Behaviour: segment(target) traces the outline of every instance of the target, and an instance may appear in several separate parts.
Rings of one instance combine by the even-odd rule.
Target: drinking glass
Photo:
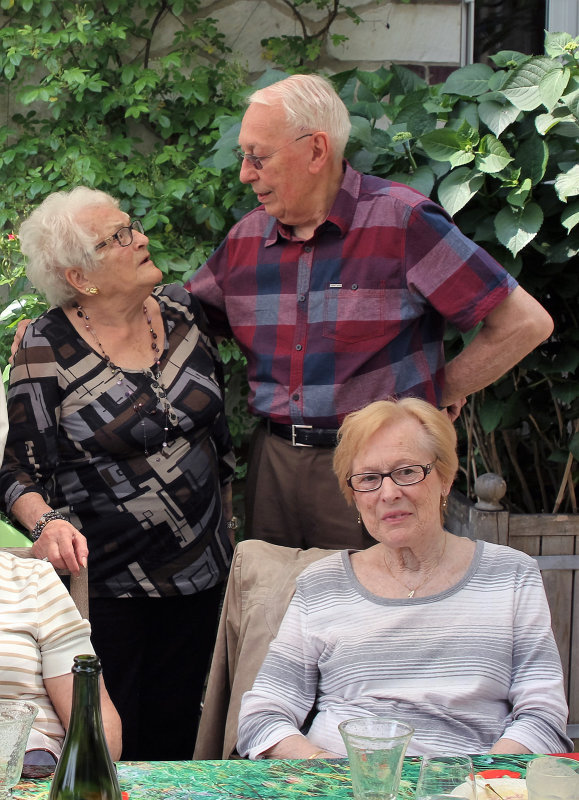
[[[344,741],[348,755],[354,796],[355,800],[395,800],[398,790],[404,757],[408,744],[414,732],[412,727],[393,719],[376,716],[365,718],[356,718],[341,722],[338,727]]]
[[[38,712],[38,707],[30,702],[6,700],[0,700],[0,800],[8,800],[11,794],[11,790],[19,781],[21,774],[23,759],[29,734],[34,720]]]
[[[441,755],[424,756],[423,758],[416,789],[416,800],[456,800],[460,798],[467,800],[477,800],[477,789],[474,780],[474,772],[471,758],[467,756]]]
[[[579,800],[579,763],[569,759],[550,756],[545,756],[534,759],[527,765],[526,778],[528,800]]]

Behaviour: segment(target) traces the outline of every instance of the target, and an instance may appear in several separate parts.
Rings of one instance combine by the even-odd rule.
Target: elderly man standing
[[[251,94],[239,136],[240,180],[252,187],[260,205],[237,222],[219,248],[187,284],[203,303],[216,333],[234,336],[247,358],[251,412],[261,419],[251,445],[246,498],[247,536],[289,546],[364,547],[370,543],[342,499],[330,465],[337,429],[346,414],[378,399],[415,395],[443,408],[455,419],[466,396],[494,382],[549,335],[553,326],[549,315],[490,255],[460,233],[443,209],[413,189],[355,171],[342,159],[350,130],[348,111],[328,81],[317,75],[295,75]],[[483,322],[478,333],[456,358],[445,364],[442,339],[447,321],[466,332]]]

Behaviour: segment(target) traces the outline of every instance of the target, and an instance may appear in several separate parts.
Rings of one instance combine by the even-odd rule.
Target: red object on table
[[[579,760],[579,752],[575,752],[571,753],[554,753],[548,754],[553,756],[570,758],[572,759]]]
[[[490,769],[477,772],[476,774],[486,779],[494,779],[504,777],[516,778],[517,779],[521,777],[521,772],[512,771],[507,769]]]

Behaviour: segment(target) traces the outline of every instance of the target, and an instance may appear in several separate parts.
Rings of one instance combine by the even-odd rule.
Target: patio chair
[[[337,551],[314,548],[306,550],[275,545],[258,540],[245,540],[236,547],[222,610],[199,728],[194,758],[201,760],[228,759],[235,753],[238,718],[242,694],[250,689],[294,593],[296,577],[311,563]]]

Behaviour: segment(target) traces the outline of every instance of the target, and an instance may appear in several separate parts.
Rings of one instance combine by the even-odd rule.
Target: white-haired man
[[[443,408],[455,419],[466,396],[491,384],[552,333],[552,321],[548,313],[486,252],[460,233],[443,209],[411,188],[355,171],[342,159],[351,127],[347,109],[328,81],[317,75],[295,75],[251,94],[239,135],[240,180],[252,187],[260,205],[236,224],[218,249],[186,285],[202,300],[216,334],[233,335],[247,358],[251,411],[262,420],[252,440],[247,483],[246,520],[248,536],[290,546],[364,547],[369,541],[342,499],[330,465],[337,429],[347,413],[389,396],[417,395]],[[482,322],[480,331],[455,359],[445,364],[442,340],[446,321],[466,332]]]

